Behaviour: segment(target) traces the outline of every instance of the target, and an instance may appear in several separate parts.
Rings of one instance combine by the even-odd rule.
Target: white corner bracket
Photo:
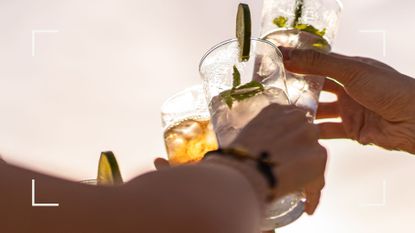
[[[59,203],[36,203],[35,198],[35,179],[32,179],[32,207],[59,207]]]
[[[36,46],[36,34],[43,33],[57,33],[60,31],[56,30],[32,30],[32,57],[34,57],[36,53],[35,44]]]
[[[385,30],[360,30],[360,33],[377,33],[381,35],[382,37],[382,51],[383,57],[386,57],[387,53],[387,31]]]
[[[381,196],[382,194],[382,200],[380,202],[376,203],[365,203],[360,206],[365,207],[385,207],[387,203],[387,184],[386,180],[383,180],[382,185],[382,191]]]

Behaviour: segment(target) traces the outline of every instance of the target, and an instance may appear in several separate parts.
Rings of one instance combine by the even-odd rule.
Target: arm
[[[0,188],[1,192],[0,205],[0,218],[2,222],[1,227],[4,232],[93,232],[183,232],[222,232],[226,233],[237,232],[253,233],[259,225],[260,211],[258,200],[249,182],[238,172],[228,167],[207,165],[187,166],[146,174],[123,186],[117,187],[95,187],[61,180],[3,164],[0,164]],[[31,207],[31,181],[32,177],[36,179],[36,201],[41,203],[50,202],[59,202],[60,206],[56,208],[48,207]]]
[[[312,183],[315,193],[319,194],[324,185],[324,173],[327,157],[326,151],[317,143],[318,135],[315,126],[307,123],[305,112],[290,106],[281,106],[273,104],[266,108],[243,129],[231,146],[245,148],[252,156],[259,156],[261,152],[267,152],[271,161],[278,166],[272,166],[272,172],[278,179],[278,185],[271,189],[264,175],[259,172],[255,162],[247,160],[239,160],[222,156],[214,156],[198,164],[173,168],[145,174],[122,186],[114,187],[104,187],[90,186],[57,179],[4,164],[0,165],[0,219],[4,220],[0,225],[2,232],[40,232],[44,233],[69,232],[92,232],[107,233],[120,232],[221,233],[258,233],[266,197],[279,197],[296,190],[300,190]],[[60,206],[56,208],[38,207],[34,209],[31,205],[31,178],[36,178],[36,202],[59,202]]]

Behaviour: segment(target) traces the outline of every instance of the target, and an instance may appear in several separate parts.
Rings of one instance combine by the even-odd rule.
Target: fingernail
[[[281,47],[278,47],[281,52],[283,56],[283,60],[285,61],[289,61],[291,59],[292,55],[292,49],[280,46]]]

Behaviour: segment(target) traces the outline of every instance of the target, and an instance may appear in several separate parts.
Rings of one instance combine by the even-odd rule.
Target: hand
[[[324,90],[336,94],[339,99],[334,103],[320,103],[317,115],[318,119],[341,117],[342,123],[323,123],[319,125],[321,137],[325,139],[342,138],[349,138],[357,141],[362,144],[375,144],[389,150],[401,150],[415,154],[415,80],[398,72],[392,68],[378,61],[372,59],[356,57],[348,57],[336,54],[325,54],[310,50],[304,50],[281,48],[284,55],[286,68],[292,72],[325,76],[332,78],[336,81],[327,79]]]
[[[281,106],[276,104],[272,104],[266,108],[243,129],[230,147],[243,148],[247,150],[253,155],[257,155],[265,151],[269,153],[272,161],[277,163],[275,171],[278,181],[278,186],[275,191],[276,197],[281,197],[286,194],[300,190],[306,190],[307,198],[306,213],[313,214],[319,202],[321,190],[324,186],[324,174],[327,158],[326,150],[318,143],[318,131],[315,125],[308,123],[305,112],[297,107],[291,106]]]
[[[155,167],[157,171],[163,170],[171,168],[171,166],[168,161],[169,160],[167,160],[163,158],[160,157],[156,158],[153,162]],[[274,229],[269,231],[265,231],[261,233],[275,233]]]

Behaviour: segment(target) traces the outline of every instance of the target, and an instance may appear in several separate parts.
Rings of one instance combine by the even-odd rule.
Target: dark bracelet
[[[222,156],[231,157],[240,160],[251,160],[257,162],[257,168],[260,172],[266,179],[270,188],[273,189],[277,186],[278,182],[277,178],[274,174],[273,169],[277,164],[269,160],[269,154],[266,152],[262,152],[259,157],[255,157],[243,150],[232,148],[220,148],[220,149],[206,153],[204,159],[205,159],[211,156]]]

